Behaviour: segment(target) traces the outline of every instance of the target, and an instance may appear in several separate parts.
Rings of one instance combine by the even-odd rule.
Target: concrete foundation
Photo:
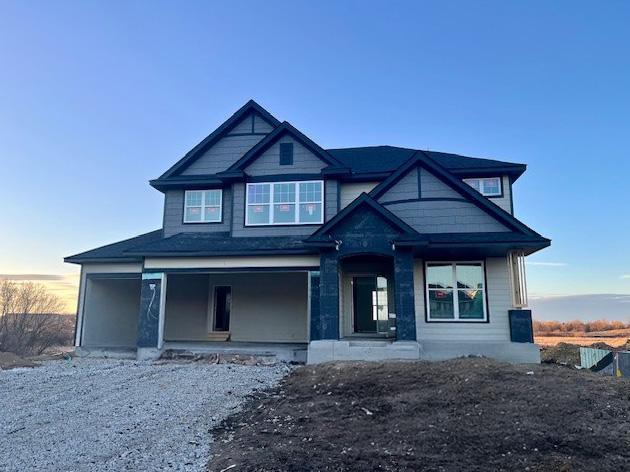
[[[332,361],[364,360],[369,361],[398,360],[417,360],[419,357],[419,346],[417,342],[413,341],[403,341],[393,342],[386,340],[320,340],[311,342],[308,347],[307,364],[314,364]]]
[[[540,363],[540,354],[539,349],[535,344],[527,343],[495,342],[427,342],[421,343],[410,341],[349,340],[322,340],[311,342],[308,347],[307,364],[314,364],[333,361],[348,361],[352,360],[373,361],[396,360],[426,360],[435,361],[470,356],[482,356],[510,363]]]
[[[282,362],[306,363],[306,344],[300,343],[268,343],[230,342],[203,342],[199,343],[191,342],[165,342],[163,348],[165,350],[198,354],[204,354],[247,355],[266,358],[273,358],[277,361]]]
[[[136,348],[122,348],[100,347],[76,347],[74,353],[78,357],[92,357],[99,358],[122,359],[136,359]]]
[[[420,353],[420,359],[436,361],[468,356],[482,356],[510,363],[540,363],[540,351],[537,345],[530,343],[498,342],[465,342],[424,342],[420,343],[421,348]]]
[[[153,360],[158,360],[161,355],[164,349],[142,347],[144,348],[138,348],[136,352],[136,358],[138,361]]]

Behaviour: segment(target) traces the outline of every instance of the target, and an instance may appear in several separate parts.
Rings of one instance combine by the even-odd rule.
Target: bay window
[[[222,216],[222,189],[215,189],[213,190],[203,190],[185,191],[184,200],[184,223],[212,223],[221,222]]]
[[[463,181],[483,195],[489,197],[502,195],[501,178],[499,177],[491,177],[489,178],[475,178],[463,179]]]
[[[482,322],[487,320],[487,312],[485,294],[485,285],[484,268],[482,262],[426,262],[426,288],[428,321],[463,321]]]
[[[276,182],[254,183],[247,184],[246,207],[246,226],[267,225],[282,225],[319,224],[323,223],[323,181],[305,181],[303,182]]]

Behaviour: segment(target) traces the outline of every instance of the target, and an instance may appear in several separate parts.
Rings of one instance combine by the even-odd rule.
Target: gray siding
[[[380,182],[360,182],[356,183],[340,183],[340,210],[344,208],[357,198],[361,193],[369,193]]]
[[[306,225],[264,226],[245,226],[245,183],[235,183],[232,188],[234,201],[233,208],[232,234],[234,237],[253,236],[279,236],[310,235],[320,226],[316,225]],[[324,218],[326,222],[333,217],[337,212],[338,194],[338,182],[333,180],[325,180],[324,209]]]
[[[510,230],[472,203],[461,201],[415,201],[386,205],[386,208],[421,233],[450,233],[473,232],[500,232]]]
[[[507,176],[502,176],[503,197],[493,197],[489,198],[491,201],[509,213],[513,213],[512,212],[511,202],[512,198],[509,177]]]
[[[425,317],[425,294],[423,261],[415,260],[414,271],[415,302],[416,314],[417,338],[420,342],[427,341],[463,342],[510,341],[508,312],[511,308],[511,291],[509,279],[507,262],[505,258],[488,258],[485,262],[489,323],[441,323],[437,322],[427,323]]]
[[[294,174],[298,173],[305,174],[321,173],[319,172],[328,165],[320,159],[302,145],[289,136],[283,136],[266,151],[259,156],[256,160],[246,167],[245,172],[250,175],[256,176],[282,174]],[[280,143],[293,143],[294,150],[293,165],[279,165],[279,153]]]
[[[168,237],[181,232],[226,232],[230,230],[232,213],[232,192],[230,188],[223,189],[223,206],[222,223],[195,223],[183,224],[184,200],[184,190],[170,190],[165,193],[164,222],[163,220],[164,236]]]
[[[254,118],[254,132],[257,133],[265,133],[267,134],[273,130],[274,128],[271,124],[266,121],[260,116],[256,114]]]
[[[181,173],[183,175],[214,174],[225,170],[239,159],[265,136],[261,135],[244,135],[242,136],[226,136],[220,140],[200,157]]]
[[[420,181],[421,185],[422,198],[463,198],[462,195],[457,192],[425,169],[421,169],[421,177]]]
[[[379,199],[380,203],[406,199],[415,199],[419,198],[418,179],[418,167],[410,169],[407,174],[403,176],[400,180],[383,195]]]

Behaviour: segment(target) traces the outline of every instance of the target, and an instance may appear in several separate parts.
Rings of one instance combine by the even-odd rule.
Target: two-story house
[[[282,122],[251,100],[150,185],[164,194],[163,225],[158,230],[66,258],[67,262],[81,264],[76,346],[86,351],[92,348],[134,348],[139,357],[152,357],[169,348],[274,352],[282,358],[298,359],[306,353],[310,362],[351,359],[441,359],[465,355],[483,355],[516,362],[539,362],[539,353],[531,338],[531,313],[526,309],[524,257],[551,243],[514,217],[512,185],[525,171],[526,165],[390,146],[324,149],[287,122]]]

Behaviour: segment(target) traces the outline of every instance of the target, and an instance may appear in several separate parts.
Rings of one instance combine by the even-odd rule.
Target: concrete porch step
[[[218,341],[216,342],[224,341],[228,341],[230,337],[230,332],[220,331],[216,331],[218,332],[211,332],[207,333],[207,337],[208,341]]]

